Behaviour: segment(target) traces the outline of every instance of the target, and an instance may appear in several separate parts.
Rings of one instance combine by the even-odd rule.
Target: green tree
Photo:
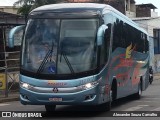
[[[31,8],[34,3],[34,0],[19,0],[13,4],[15,5],[13,6],[20,6],[20,8],[18,10],[18,14],[24,15],[28,15],[29,11],[30,13]]]
[[[13,4],[15,5],[13,6],[20,6],[20,8],[18,10],[18,14],[24,15],[28,15],[30,11],[37,7],[44,5],[51,4],[53,4],[63,2],[67,2],[67,0],[19,0]]]

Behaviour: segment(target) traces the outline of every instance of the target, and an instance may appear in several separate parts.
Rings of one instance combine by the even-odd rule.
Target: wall
[[[160,29],[160,17],[153,18],[149,17],[151,18],[146,18],[136,19],[132,19],[133,21],[137,23],[137,24],[148,32],[149,36],[152,36],[153,38],[153,29],[158,28]]]
[[[7,6],[0,6],[0,11],[14,14],[17,14],[17,11],[19,7]]]
[[[109,5],[110,5],[116,9],[124,14],[125,14],[125,0],[102,0],[104,2],[101,2]],[[73,0],[69,0],[69,2],[73,2],[78,3],[76,2],[81,3],[85,3],[89,2],[96,3],[100,3],[101,0]]]
[[[136,13],[134,12],[132,12],[126,11],[126,16],[130,18],[135,18],[136,17]]]
[[[155,54],[155,72],[160,72],[160,54]]]
[[[151,9],[146,7],[144,8],[142,8],[138,6],[136,8],[137,13],[136,11],[136,17],[151,17]]]
[[[151,12],[151,17],[158,17],[158,12],[152,11]]]
[[[149,49],[150,59],[150,63],[149,63],[151,67],[152,65],[152,69],[155,71],[156,71],[155,66],[155,62],[154,49],[154,38],[153,37],[149,37]]]
[[[143,19],[145,20],[139,19],[131,19],[135,22],[142,28],[148,32],[148,20]],[[154,36],[152,34],[149,36]]]
[[[160,29],[160,17],[153,18],[149,17],[151,18],[145,18],[147,19],[143,18],[138,20],[134,20],[138,25],[139,23],[139,26],[146,30],[148,32],[149,36],[154,37],[153,30],[154,29]],[[151,64],[155,67],[153,67],[155,71],[153,72],[160,72],[160,54],[155,54],[154,59],[152,56],[153,59],[151,60],[155,62],[153,63]],[[157,44],[155,41],[154,44]],[[152,48],[153,50],[153,47]]]

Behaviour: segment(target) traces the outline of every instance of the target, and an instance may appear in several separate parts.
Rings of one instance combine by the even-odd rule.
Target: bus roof
[[[75,12],[75,10],[86,11],[94,12],[95,15],[95,13],[98,14],[103,15],[107,9],[108,10],[109,10],[113,12],[119,16],[127,21],[138,29],[142,31],[147,34],[147,33],[144,29],[140,28],[138,24],[137,24],[133,21],[117,10],[109,5],[105,4],[93,3],[58,3],[60,4],[55,4],[45,5],[37,8],[33,10],[32,10],[30,14],[34,13],[35,12],[43,12],[47,11],[52,12],[59,12],[57,13],[64,12]],[[100,11],[99,12],[99,13],[96,12]]]
[[[32,12],[39,11],[45,11],[43,10],[47,11],[46,10],[48,11],[57,10],[72,9],[85,9],[89,10],[87,9],[96,10],[101,10],[102,11],[106,6],[110,6],[109,5],[94,3],[61,3],[57,4],[45,5],[37,8],[32,11]]]

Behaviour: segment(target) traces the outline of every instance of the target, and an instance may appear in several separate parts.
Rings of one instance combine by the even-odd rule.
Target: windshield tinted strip
[[[23,75],[34,78],[38,79],[49,80],[53,79],[54,80],[67,80],[76,79],[89,76],[94,75],[99,73],[100,69],[101,68],[97,68],[94,70],[92,70],[84,72],[71,74],[60,74],[62,75],[54,74],[50,75],[48,74],[38,74],[38,75],[32,72],[24,70],[25,69],[20,69],[20,74]]]
[[[96,13],[98,12],[88,11],[82,11],[78,12],[69,12],[71,13],[65,12],[67,13],[63,12],[64,13],[58,12],[34,12],[29,15],[29,18],[97,18],[100,16]]]

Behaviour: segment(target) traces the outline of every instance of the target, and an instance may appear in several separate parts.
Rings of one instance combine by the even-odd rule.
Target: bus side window
[[[113,37],[113,46],[112,51],[116,50],[118,48],[126,48],[126,38],[127,40],[125,33],[126,35],[125,31],[126,33],[125,28],[124,24],[125,26],[124,22],[117,18],[116,19],[116,20],[114,24]]]
[[[107,30],[106,28],[104,35],[104,39],[101,49],[101,53],[100,64],[102,65],[106,64],[107,60],[108,60],[110,47],[111,39],[111,35],[112,27],[111,27],[113,23],[113,16],[111,14],[107,14],[105,15],[104,16],[104,23],[108,28]]]
[[[137,36],[136,34],[137,38],[136,41],[137,47],[137,51],[141,53],[144,53],[145,45],[144,46],[145,42],[142,35],[143,33],[139,31],[137,31]]]
[[[106,62],[108,59],[110,46],[109,48],[110,44],[111,39],[110,41],[111,35],[111,24],[109,23],[108,25],[107,23],[108,29],[106,29],[104,36],[104,42],[103,46],[104,52],[104,61]]]
[[[147,39],[147,35],[145,35],[145,52],[147,53],[149,50],[149,41]]]

